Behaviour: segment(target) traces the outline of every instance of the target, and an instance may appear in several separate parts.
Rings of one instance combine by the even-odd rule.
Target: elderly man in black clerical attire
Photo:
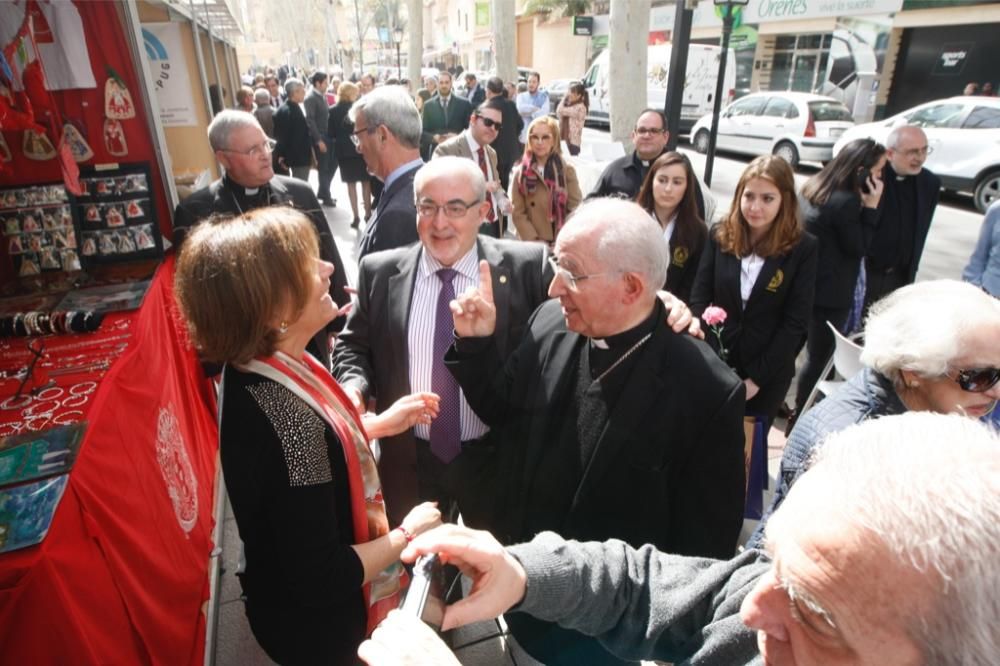
[[[503,363],[493,337],[496,318],[489,267],[481,261],[479,289],[467,291],[452,303],[456,339],[445,360],[472,408],[494,431],[507,458],[506,524],[498,530],[507,541],[525,540],[546,529],[580,540],[620,539],[636,547],[650,543],[667,552],[725,558],[733,554],[741,525],[744,499],[743,413],[745,392],[740,381],[702,341],[670,330],[657,290],[663,283],[669,260],[659,227],[634,203],[617,200],[595,200],[580,208],[562,229],[555,246],[550,297],[533,314],[520,344]],[[618,663],[594,641],[550,624],[517,614],[508,616],[508,623],[522,647],[545,664]]]
[[[243,111],[225,110],[215,116],[208,128],[208,138],[216,158],[225,171],[224,176],[192,194],[179,203],[174,213],[174,244],[181,245],[187,229],[214,214],[238,215],[257,208],[273,205],[291,206],[306,214],[315,226],[319,240],[321,258],[333,264],[335,269],[330,279],[330,295],[339,306],[344,306],[351,300],[345,289],[348,283],[344,266],[317,198],[307,183],[293,178],[275,175],[272,164],[273,141],[267,137],[254,115]],[[342,326],[342,321],[316,336],[307,349],[325,363],[329,355],[328,335]]]

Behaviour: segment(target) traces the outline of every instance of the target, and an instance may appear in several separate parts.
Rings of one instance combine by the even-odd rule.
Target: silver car
[[[839,137],[855,124],[850,111],[843,103],[832,98],[808,93],[776,91],[748,94],[721,110],[716,145],[717,149],[750,155],[774,154],[784,158],[794,169],[800,161],[824,163],[832,159],[833,146]],[[691,131],[691,140],[696,150],[705,153],[708,148],[712,117],[709,113],[697,121]]]

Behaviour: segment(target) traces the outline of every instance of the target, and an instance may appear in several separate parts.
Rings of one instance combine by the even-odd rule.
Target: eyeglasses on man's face
[[[259,157],[265,154],[270,154],[275,149],[277,142],[272,139],[268,139],[261,143],[255,145],[246,150],[223,149],[223,152],[225,152],[247,156],[252,159]]]
[[[920,157],[925,157],[929,155],[933,152],[933,148],[928,146],[924,146],[922,147],[899,151],[905,158],[912,159]]]
[[[573,291],[578,290],[578,283],[590,279],[599,277],[620,271],[613,271],[594,274],[582,275],[575,275],[559,264],[558,258],[553,255],[548,255],[548,262],[556,277],[561,278]]]
[[[634,129],[634,133],[640,136],[655,136],[662,135],[666,131],[662,128],[657,128],[639,127]]]
[[[447,218],[456,219],[464,217],[469,209],[479,205],[481,202],[476,201],[467,203],[459,200],[453,200],[440,205],[434,203],[430,201],[420,201],[416,202],[416,207],[419,217],[423,219],[430,219],[436,217],[439,210],[442,210]]]
[[[375,129],[375,127],[366,127],[359,130],[357,130],[351,134],[351,140],[355,147],[360,147],[360,135],[363,133],[369,133]]]

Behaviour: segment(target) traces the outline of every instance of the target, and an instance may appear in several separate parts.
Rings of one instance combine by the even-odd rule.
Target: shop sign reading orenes
[[[751,0],[744,13],[744,23],[757,23],[828,17],[855,16],[867,14],[884,14],[897,12],[902,8],[903,0]]]
[[[742,24],[755,24],[806,19],[848,17],[875,14],[888,14],[900,11],[904,0],[750,0],[748,6],[743,9]],[[697,27],[722,26],[722,21],[716,14],[714,4],[708,0],[701,0],[694,12],[692,26]],[[672,30],[676,8],[672,5],[653,7],[650,17],[650,31]]]

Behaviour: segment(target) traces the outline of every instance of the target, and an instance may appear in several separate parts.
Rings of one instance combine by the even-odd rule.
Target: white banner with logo
[[[197,123],[187,61],[182,46],[181,23],[143,23],[142,30],[145,56],[149,65],[152,81],[150,82],[158,100],[161,120],[164,126],[195,126]]]

